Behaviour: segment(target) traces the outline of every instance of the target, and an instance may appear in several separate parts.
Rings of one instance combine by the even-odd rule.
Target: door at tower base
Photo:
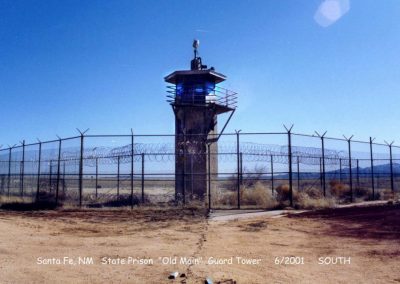
[[[212,154],[210,161],[210,171],[208,171],[208,151],[207,142],[216,137],[217,127],[217,116],[212,112],[204,108],[191,107],[187,107],[176,112],[176,139],[175,143],[176,147],[175,172],[175,188],[177,201],[192,201],[197,200],[202,201],[207,200],[208,178],[208,174],[217,173],[217,162],[216,155],[217,143],[210,144],[210,151]]]

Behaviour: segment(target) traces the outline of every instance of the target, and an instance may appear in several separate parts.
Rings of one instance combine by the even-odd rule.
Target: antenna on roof
[[[192,46],[193,46],[194,50],[194,58],[191,62],[191,70],[202,70],[207,69],[207,65],[203,65],[202,62],[201,57],[198,56],[198,50],[197,50],[199,46],[200,42],[198,39],[194,39]]]
[[[199,46],[200,42],[198,39],[194,39],[193,43],[194,53],[194,57],[196,60],[197,56],[197,50]]]

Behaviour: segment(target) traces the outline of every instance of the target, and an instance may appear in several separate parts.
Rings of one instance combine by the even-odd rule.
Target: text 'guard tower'
[[[164,78],[166,82],[172,84],[168,86],[168,101],[172,106],[175,116],[175,192],[177,201],[190,199],[191,200],[195,199],[204,200],[207,194],[207,183],[208,173],[215,177],[217,176],[218,170],[217,144],[219,136],[217,129],[217,115],[230,112],[230,115],[220,133],[222,133],[233,114],[236,108],[237,98],[236,93],[220,87],[216,85],[226,80],[226,76],[215,71],[214,67],[208,68],[203,64],[197,50],[200,41],[195,40],[193,44],[194,52],[194,58],[191,62],[191,66],[190,70],[175,71]],[[208,148],[210,151],[210,158],[209,163],[207,158]],[[208,163],[211,171],[207,171]]]

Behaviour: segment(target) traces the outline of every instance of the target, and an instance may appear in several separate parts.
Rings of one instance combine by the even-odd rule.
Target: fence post
[[[141,158],[142,165],[141,176],[141,202],[143,205],[145,201],[144,198],[144,178],[145,162],[145,155],[143,152],[141,155],[142,160]]]
[[[49,176],[50,190],[50,194],[52,191],[52,169],[53,167],[52,162],[54,161],[50,160],[49,169]]]
[[[240,208],[240,143],[240,137],[239,139],[240,131],[242,130],[235,130],[236,134],[236,146],[237,150],[236,154],[237,158],[237,206],[239,210]]]
[[[41,167],[41,157],[42,147],[42,143],[43,142],[39,141],[39,151],[38,164],[37,181],[36,199],[36,202],[38,202],[39,198],[40,187],[40,183]]]
[[[23,140],[22,143],[22,154],[21,169],[20,174],[21,178],[20,183],[20,190],[21,196],[23,199],[24,195],[24,175],[25,157],[25,140]]]
[[[372,199],[375,200],[375,189],[374,172],[374,168],[373,151],[373,142],[375,138],[370,137],[370,160],[371,172],[371,176],[372,194]]]
[[[84,134],[90,129],[87,129],[83,132],[82,132],[78,129],[77,129],[80,134],[80,150],[79,169],[79,207],[83,206],[82,205],[83,184],[83,163],[84,145]]]
[[[65,175],[66,168],[65,161],[63,161],[63,193],[65,196],[65,188],[66,184]]]
[[[8,179],[7,183],[8,193],[8,197],[10,197],[10,193],[11,177],[11,164],[12,154],[12,150],[13,146],[10,146],[9,149],[9,153],[8,170]]]
[[[183,169],[182,177],[183,181],[183,190],[182,194],[183,202],[183,206],[185,205],[186,201],[186,168],[187,164],[186,157],[187,159],[186,151],[187,153],[186,140],[186,135],[187,134],[183,133]]]
[[[390,167],[391,183],[391,188],[393,194],[394,192],[394,178],[393,165],[392,148],[392,143],[390,146]]]
[[[273,159],[273,155],[270,155],[271,163],[271,184],[272,196],[274,193],[274,174]]]
[[[61,155],[62,139],[59,137],[58,136],[59,140],[58,156],[57,169],[57,175],[56,192],[56,207],[58,204],[59,192],[60,174],[60,167]]]
[[[343,137],[347,140],[348,144],[348,150],[349,168],[349,174],[350,192],[350,201],[352,204],[353,200],[353,188],[352,171],[352,165],[351,144],[351,140],[353,136],[353,134],[351,137],[347,138],[347,137],[343,135]]]
[[[326,195],[326,177],[325,160],[325,150],[324,139],[327,132],[326,130],[321,136],[316,130],[315,132],[321,140],[321,144],[322,162],[322,182],[323,192],[324,198]]]
[[[322,160],[323,180],[323,188],[324,198],[326,195],[326,177],[325,160],[325,152],[324,139],[324,135],[327,133],[325,132],[321,139],[322,141]]]
[[[120,181],[120,156],[117,156],[117,197],[119,197]]]
[[[95,179],[95,197],[97,201],[98,198],[98,160],[97,156],[95,162],[96,166]]]
[[[244,153],[240,152],[240,185],[243,185],[243,154]]]
[[[393,165],[392,150],[392,146],[394,142],[393,140],[391,143],[389,143],[385,141],[385,142],[388,146],[389,147],[390,161],[390,178],[391,190],[393,194],[394,192],[394,182]]]
[[[320,184],[322,191],[323,189],[323,177],[322,162],[322,157],[319,158],[319,162],[320,170],[319,168],[320,172]]]
[[[288,154],[289,172],[289,193],[290,203],[290,207],[293,207],[293,188],[292,169],[292,152],[291,135],[291,131],[293,127],[293,125],[289,128],[288,128],[285,126],[284,126],[287,131],[288,135]]]
[[[297,156],[297,190],[300,190],[300,163],[299,156]]]
[[[341,184],[342,182],[342,158],[340,158],[339,161],[339,167],[340,165],[339,172],[339,180]]]
[[[79,168],[79,207],[83,206],[82,205],[82,200],[83,182],[83,160],[84,142],[84,136],[85,135],[81,134],[80,139],[80,149]]]
[[[79,207],[83,206],[82,205],[82,200],[83,182],[83,160],[84,142],[84,136],[85,135],[81,134],[80,139],[80,150],[79,169]]]
[[[210,148],[210,144],[207,144],[208,163],[208,209],[211,210],[211,157]]]
[[[359,159],[356,160],[357,164],[356,172],[357,178],[357,188],[360,189],[360,180],[359,173],[360,175],[359,170]]]
[[[131,209],[133,209],[133,184],[134,178],[133,180],[134,168],[134,136],[132,128],[131,130],[131,166],[130,183],[130,187],[131,191],[130,195]]]

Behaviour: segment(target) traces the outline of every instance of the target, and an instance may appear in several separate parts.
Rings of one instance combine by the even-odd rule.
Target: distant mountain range
[[[390,176],[390,164],[384,164],[382,165],[377,165],[373,167],[374,171],[374,176]],[[320,172],[305,172],[300,169],[300,179],[311,178],[316,179],[320,178]],[[365,167],[363,168],[359,167],[358,171],[360,178],[365,176],[369,177],[371,174],[371,167]],[[340,169],[330,171],[326,170],[326,177],[330,179],[339,178],[340,174]],[[393,163],[393,175],[400,176],[400,163]],[[349,174],[349,168],[343,166],[341,174],[342,178],[348,178]],[[286,173],[284,174],[274,175],[275,178],[286,179],[290,176]],[[357,167],[352,167],[352,173],[354,179],[357,174]],[[297,178],[297,173],[295,168],[293,168],[293,178]]]
[[[375,174],[379,175],[386,174],[390,175],[390,164],[384,164],[382,165],[377,165],[373,167],[374,173]],[[371,174],[371,167],[367,167],[361,168],[361,166],[358,170],[359,174],[365,175],[366,174]],[[396,174],[400,174],[400,164],[398,163],[393,163],[393,173]],[[345,174],[349,173],[349,169],[347,168],[343,168],[342,171],[342,175]],[[339,174],[340,170],[339,169],[337,170],[328,172],[326,173],[333,174]],[[357,173],[357,167],[352,167],[352,174]]]

